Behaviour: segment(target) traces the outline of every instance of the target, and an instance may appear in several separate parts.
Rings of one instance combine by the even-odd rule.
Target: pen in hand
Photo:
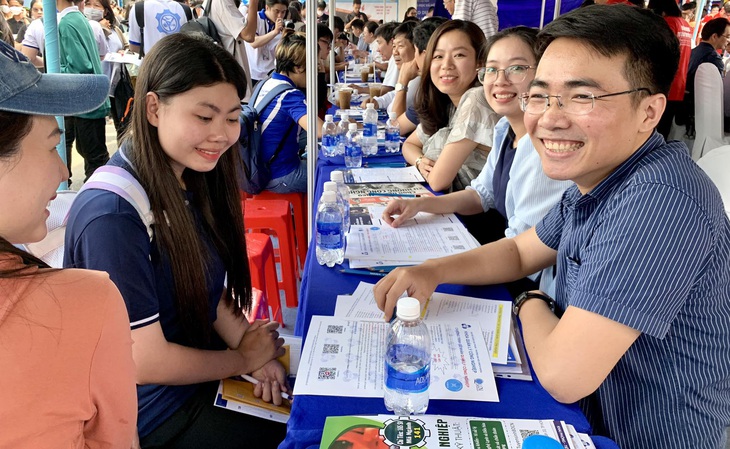
[[[244,374],[239,376],[241,378],[255,385],[259,384],[259,381],[253,377],[247,374]],[[285,392],[281,392],[281,396],[282,398],[291,402],[292,400],[291,396]]]

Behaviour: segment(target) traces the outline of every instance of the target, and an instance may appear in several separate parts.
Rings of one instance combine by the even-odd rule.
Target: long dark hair
[[[145,105],[147,93],[154,92],[163,103],[175,96],[197,87],[225,83],[235,85],[239,98],[245,97],[246,85],[245,75],[240,66],[226,50],[202,36],[177,33],[161,39],[146,56],[137,80],[131,126],[123,138],[123,145],[148,195],[157,224],[154,229],[159,244],[167,251],[172,268],[178,313],[185,332],[192,344],[201,344],[209,340],[212,327],[208,321],[208,295],[206,275],[209,258],[205,245],[195,226],[194,219],[185,204],[185,198],[170,164],[170,160],[159,142],[157,129],[148,122]],[[214,169],[206,173],[185,169],[182,176],[187,189],[192,193],[194,203],[202,213],[203,224],[223,262],[227,273],[227,287],[226,304],[239,316],[251,307],[251,284],[246,249],[242,209],[237,182],[241,167],[239,150],[237,143],[222,155]]]
[[[418,92],[415,99],[415,106],[423,131],[430,136],[440,129],[448,125],[453,106],[449,96],[437,89],[431,78],[430,69],[435,49],[440,38],[445,34],[452,31],[459,31],[466,35],[475,51],[477,67],[484,65],[486,58],[486,40],[480,28],[472,22],[460,20],[450,20],[438,27],[430,39],[426,51],[422,73],[421,87]],[[477,74],[475,70],[472,86],[478,86]]]
[[[33,121],[33,117],[29,115],[11,112],[0,111],[0,145],[0,161],[8,161],[18,156],[22,140],[29,134],[32,128]],[[38,258],[18,248],[2,236],[0,236],[0,255],[9,255],[18,256],[21,260],[21,265],[13,268],[0,270],[0,279],[8,279],[37,274],[37,270],[33,268],[50,268],[47,264]]]

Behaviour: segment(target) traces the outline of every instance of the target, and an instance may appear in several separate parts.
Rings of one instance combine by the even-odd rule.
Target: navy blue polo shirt
[[[559,315],[571,305],[600,315],[640,331],[640,335],[596,391],[580,402],[596,433],[614,439],[622,449],[723,448],[726,428],[730,422],[730,226],[719,194],[712,182],[690,158],[686,146],[678,142],[666,143],[656,131],[646,143],[592,190],[583,196],[575,186],[569,188],[559,203],[536,226],[537,235],[543,243],[557,251],[556,297]]]
[[[160,248],[156,238],[150,240],[143,222],[134,208],[124,199],[112,192],[91,189],[80,193],[75,200],[70,211],[65,238],[64,266],[106,271],[121,293],[126,304],[132,331],[159,321],[167,342],[190,346],[184,335],[176,307],[171,266],[165,251]],[[138,427],[140,437],[144,437],[170,417],[197,389],[197,385],[177,386],[155,385],[138,385]],[[223,263],[202,225],[200,212],[192,204],[192,194],[185,193],[201,236],[208,247],[210,258],[207,273],[209,289],[209,305],[208,318],[211,323],[216,320],[216,309],[223,290],[225,271]],[[107,164],[121,167],[133,172],[118,152]],[[216,335],[207,349],[225,349],[225,345]]]
[[[286,139],[280,152],[271,164],[272,180],[285,176],[299,168],[300,164],[298,138],[299,125],[298,121],[307,114],[306,103],[306,96],[294,84],[289,78],[284,75],[274,72],[271,77],[265,82],[256,101],[263,100],[266,94],[276,86],[282,84],[290,85],[291,89],[274,98],[268,106],[261,113],[262,130],[261,143],[265,160],[269,160],[274,154],[277,148],[286,134]]]

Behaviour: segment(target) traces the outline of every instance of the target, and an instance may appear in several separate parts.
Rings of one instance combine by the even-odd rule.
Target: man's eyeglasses
[[[331,41],[329,41],[323,38],[321,38],[317,40],[328,48],[331,48],[332,44]]]
[[[536,68],[528,65],[514,65],[503,69],[498,69],[494,67],[483,67],[479,69],[477,73],[479,81],[483,84],[486,83],[490,84],[495,82],[498,78],[499,72],[503,72],[506,79],[511,83],[518,83],[525,80],[528,70]]]
[[[524,112],[534,115],[540,115],[546,112],[550,105],[550,98],[555,98],[558,106],[563,112],[574,115],[585,115],[590,113],[594,108],[596,100],[643,91],[651,94],[651,89],[643,87],[630,90],[596,96],[591,93],[576,93],[565,99],[560,95],[534,94],[525,93],[521,96],[520,100],[521,107]]]

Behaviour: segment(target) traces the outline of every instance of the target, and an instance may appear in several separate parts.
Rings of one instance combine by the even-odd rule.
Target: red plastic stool
[[[244,209],[244,222],[247,232],[255,230],[271,230],[277,236],[279,243],[282,281],[281,282],[286,298],[287,307],[296,307],[298,303],[297,287],[298,273],[295,237],[289,202],[282,200],[259,200],[249,199],[241,202]]]
[[[271,316],[284,327],[274,256],[273,245],[269,236],[262,233],[246,233],[246,244],[252,287],[260,291],[260,295],[254,295],[254,301],[251,312],[251,320]],[[268,313],[271,306],[271,315]],[[261,313],[261,308],[265,313]],[[256,301],[259,296],[260,300]]]
[[[253,196],[253,200],[285,200],[289,202],[293,212],[296,237],[296,244],[299,256],[299,261],[300,267],[304,267],[305,260],[308,248],[307,237],[307,216],[306,218],[307,208],[306,203],[307,199],[305,193],[277,193],[269,191],[264,191],[259,194]]]

